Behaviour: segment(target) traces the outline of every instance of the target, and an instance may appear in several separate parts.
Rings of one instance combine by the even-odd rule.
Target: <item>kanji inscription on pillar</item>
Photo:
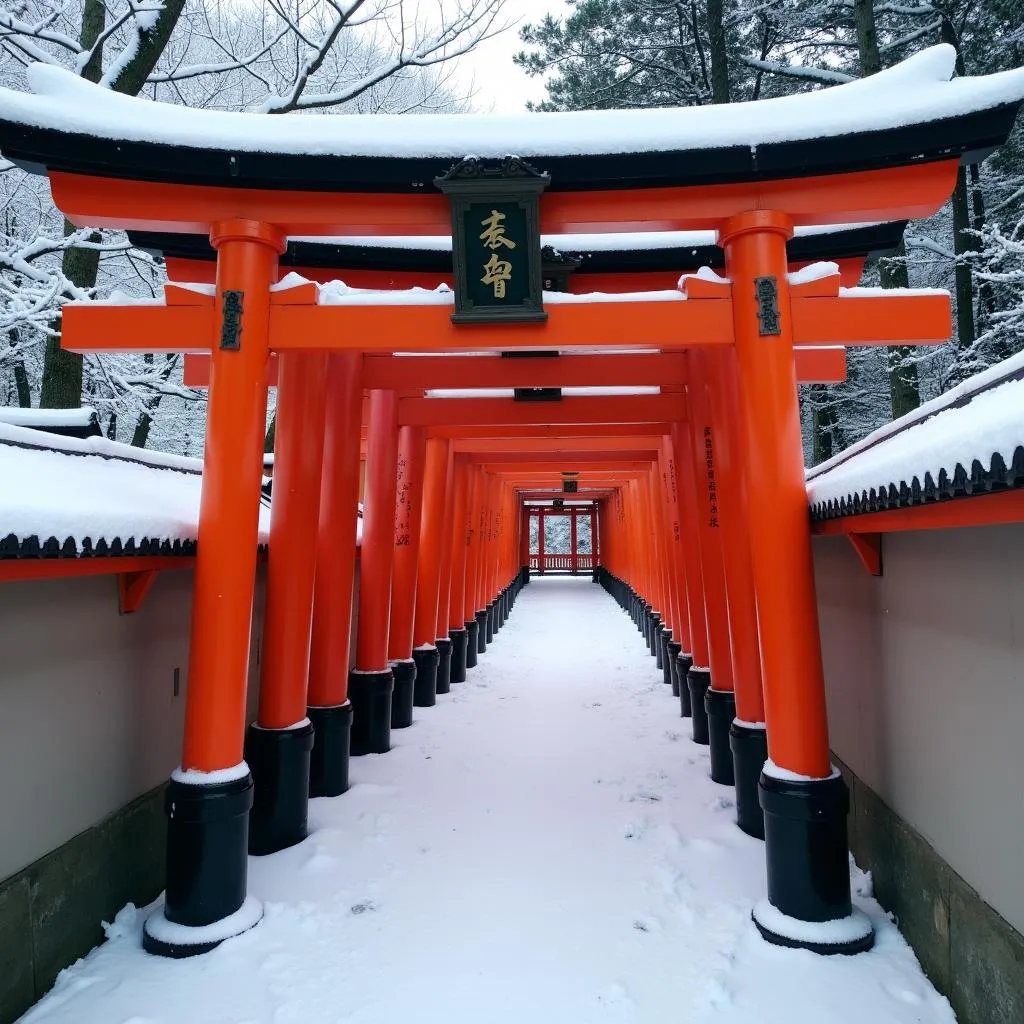
[[[709,508],[709,527],[714,528],[719,528],[719,513],[717,491],[717,483],[715,477],[714,452],[712,430],[710,426],[705,426],[704,433],[705,469],[706,476]]]

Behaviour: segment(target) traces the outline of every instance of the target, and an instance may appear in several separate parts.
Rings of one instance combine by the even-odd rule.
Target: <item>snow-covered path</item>
[[[631,621],[600,588],[581,578],[533,580],[477,668],[433,709],[418,709],[414,727],[394,734],[391,753],[353,760],[353,788],[341,798],[312,801],[310,838],[295,848],[250,862],[250,892],[267,903],[261,926],[203,957],[178,962],[149,957],[139,947],[143,912],[122,911],[106,944],[61,975],[55,988],[24,1020],[76,1024],[513,1024],[613,1022],[703,1024],[952,1024],[955,1015],[923,976],[910,950],[873,900],[857,897],[879,930],[876,950],[859,956],[827,958],[765,945],[748,919],[764,888],[763,847],[733,825],[732,792],[707,778],[707,751],[697,747]]]

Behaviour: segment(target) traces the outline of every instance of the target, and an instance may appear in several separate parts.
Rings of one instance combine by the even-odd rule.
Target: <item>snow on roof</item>
[[[444,283],[433,289],[417,287],[405,289],[371,289],[348,286],[343,281],[335,280],[318,285],[318,301],[320,305],[368,305],[377,306],[408,305],[425,306],[429,305],[454,306],[454,291]],[[546,305],[567,304],[582,304],[606,302],[643,302],[686,301],[686,294],[676,288],[650,291],[623,293],[589,292],[581,294],[543,291],[543,301]],[[302,276],[291,272],[271,290],[285,290],[308,283]]]
[[[90,407],[83,407],[72,409],[46,409],[11,407],[0,407],[0,424],[10,424],[19,426],[40,428],[55,427],[89,427],[97,418],[96,410]]]
[[[884,427],[807,473],[807,492],[813,518],[820,519],[903,506],[1024,484],[1024,351],[971,378],[955,388]]]
[[[541,234],[541,244],[566,253],[592,252],[641,251],[664,249],[702,248],[717,245],[717,232],[709,230],[691,230],[687,231],[663,231],[545,234]],[[338,245],[348,247],[360,246],[372,249],[390,249],[450,252],[452,248],[452,236],[289,236],[288,241],[320,246]],[[794,237],[824,236],[870,227],[876,227],[889,222],[871,222],[862,224],[843,224],[798,226],[794,229]]]
[[[17,426],[0,426],[0,557],[73,557],[82,552],[118,554],[190,554],[197,536],[202,461],[142,450],[100,438],[84,440],[55,437]],[[261,505],[259,540],[265,544],[269,536],[269,509]]]
[[[892,68],[851,83],[797,95],[720,106],[489,115],[379,115],[298,117],[192,109],[123,95],[91,83],[69,71],[46,64],[32,64],[26,71],[33,94],[0,89],[0,116],[15,123],[101,138],[220,150],[325,156],[501,158],[512,152],[526,159],[547,156],[617,154],[742,147],[882,130],[933,122],[1024,100],[1024,69],[985,76],[952,78],[956,59],[952,46],[940,45],[924,50]]]

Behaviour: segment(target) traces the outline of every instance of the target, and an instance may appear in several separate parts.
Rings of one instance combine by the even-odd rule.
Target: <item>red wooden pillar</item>
[[[545,510],[541,508],[537,511],[538,523],[538,573],[543,575],[546,569],[545,554]]]
[[[390,749],[391,704],[394,681],[388,662],[388,646],[391,586],[394,557],[394,514],[397,485],[398,433],[397,418],[398,403],[396,391],[388,389],[370,391],[362,539],[360,560],[359,605],[355,668],[350,675],[350,692],[353,708],[351,755],[385,752]]]
[[[572,575],[578,575],[578,542],[577,519],[577,511],[575,507],[570,510],[570,544],[571,548],[570,569]]]
[[[831,766],[795,372],[786,244],[793,228],[788,216],[765,210],[740,214],[723,225],[720,233],[732,286],[733,320],[739,371],[747,496],[750,507],[757,512],[747,518],[761,647],[761,663],[770,758],[761,777],[761,803],[765,813],[768,901],[755,907],[755,923],[769,941],[839,952],[867,948],[873,942],[870,921],[851,909],[846,824],[848,797],[842,778]],[[786,919],[801,921],[794,929]]]
[[[246,755],[255,783],[254,803],[250,821],[250,854],[271,854],[301,841],[306,837],[310,760],[314,729],[306,714],[317,531],[323,455],[326,355],[313,352],[284,352],[278,356],[278,393],[273,494],[258,715],[246,738]]]
[[[455,496],[452,519],[449,530],[450,536],[452,572],[452,584],[450,598],[446,613],[447,617],[446,628],[451,641],[451,660],[450,683],[466,682],[468,636],[464,613],[468,583],[468,562],[472,468],[465,456],[456,456]]]
[[[394,545],[388,649],[388,657],[394,678],[391,714],[391,728],[405,728],[411,726],[413,718],[415,673],[416,667],[412,657],[414,618],[420,533],[420,521],[423,495],[426,436],[423,427],[403,426],[399,429],[396,502],[394,512]]]
[[[466,663],[467,669],[477,666],[479,650],[479,620],[476,613],[479,608],[479,570],[482,541],[482,520],[484,513],[485,478],[481,469],[474,467],[471,474],[470,499],[468,505],[468,516],[469,526],[467,550],[467,562],[463,612],[465,627],[467,631],[467,652]]]
[[[591,509],[590,522],[591,558],[591,563],[594,581],[599,580],[599,569],[600,565],[598,543],[598,537],[599,533],[598,529],[599,503],[595,501]]]
[[[191,955],[211,948],[206,932],[189,932],[230,917],[233,923],[222,937],[242,932],[260,920],[261,906],[246,896],[248,819],[254,783],[242,756],[257,550],[262,458],[269,353],[270,287],[277,277],[277,258],[286,246],[283,234],[270,225],[242,219],[215,223],[210,240],[218,252],[213,346],[191,628],[182,764],[173,775],[167,793],[168,819],[166,896],[164,908],[145,922],[143,945],[149,952],[173,956]]]
[[[694,487],[698,510],[698,526],[697,535],[707,630],[710,671],[706,674],[690,672],[692,729],[695,742],[709,744],[708,722],[705,701],[707,690],[711,687],[732,693],[733,679],[728,611],[723,568],[719,484],[719,471],[716,463],[715,432],[709,413],[704,379],[700,375],[688,389],[691,420],[682,428],[690,435],[695,471]]]
[[[349,782],[349,760],[352,707],[348,699],[358,516],[362,395],[362,355],[354,351],[330,353],[328,365],[323,470],[316,547],[317,565],[315,579],[307,714],[315,728],[310,770],[310,796],[335,796],[347,791]]]
[[[685,707],[689,710],[688,686],[686,675],[693,661],[688,652],[692,651],[683,547],[683,530],[678,478],[671,438],[666,435],[662,439],[659,455],[659,462],[663,469],[666,493],[666,512],[669,534],[668,541],[669,577],[673,592],[673,635],[667,646],[673,695],[685,700]]]
[[[709,379],[709,395],[717,434],[722,526],[724,539],[723,552],[734,673],[735,707],[729,708],[727,695],[714,694],[715,710],[726,710],[717,728],[723,734],[718,742],[731,748],[728,752],[736,793],[737,824],[747,833],[763,839],[763,815],[759,803],[758,782],[767,754],[758,629],[749,546],[749,531],[740,436],[741,415],[737,390],[735,350],[728,348],[702,355]],[[716,724],[712,719],[709,723],[714,748]]]
[[[453,548],[453,526],[447,517],[456,507],[458,480],[457,457],[451,447],[445,479],[445,519],[441,529],[439,541],[441,553],[437,611],[437,619],[435,625],[435,644],[439,653],[436,693],[443,694],[449,692],[450,686],[453,646],[449,623],[451,606],[455,584],[455,552]]]
[[[529,579],[530,561],[531,511],[524,503],[521,508],[520,516],[519,561],[521,576],[521,584],[527,583]]]
[[[426,441],[423,500],[421,516],[417,582],[412,656],[416,665],[414,704],[420,707],[433,706],[436,702],[437,677],[440,655],[435,642],[438,636],[437,624],[442,570],[443,537],[451,533],[447,527],[445,502],[452,450],[451,442],[441,438],[431,438]]]
[[[696,676],[698,689],[707,686],[702,676],[710,676],[710,664],[699,536],[698,484],[689,430],[681,421],[672,425],[672,449],[677,472],[683,559],[685,563],[685,578],[690,631],[691,650],[683,653],[690,655],[690,663],[684,679],[680,679],[681,716],[686,717],[692,714],[689,680],[692,673]]]

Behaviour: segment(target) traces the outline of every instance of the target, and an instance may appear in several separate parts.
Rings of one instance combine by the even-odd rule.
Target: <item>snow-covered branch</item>
[[[843,84],[856,80],[855,76],[832,70],[794,65],[788,65],[744,56],[740,56],[740,62],[751,69],[791,78],[802,79],[829,85]]]

